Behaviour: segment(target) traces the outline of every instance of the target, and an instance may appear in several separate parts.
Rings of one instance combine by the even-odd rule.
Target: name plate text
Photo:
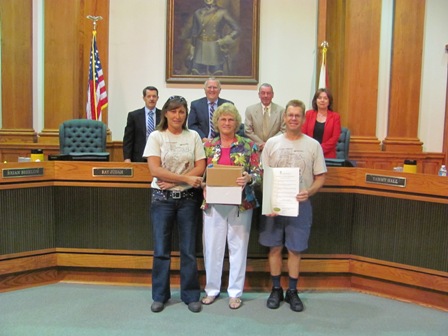
[[[380,175],[370,174],[366,174],[365,182],[368,183],[378,184],[397,187],[406,187],[406,178],[401,177],[397,177]]]
[[[133,168],[93,168],[92,171],[92,176],[95,177],[132,177],[133,175]]]
[[[34,167],[32,168],[8,168],[2,169],[2,177],[5,178],[13,178],[32,177],[43,176],[44,174],[44,168],[42,167]]]

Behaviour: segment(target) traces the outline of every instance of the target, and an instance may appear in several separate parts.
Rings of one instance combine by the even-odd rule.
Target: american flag
[[[86,109],[87,119],[97,120],[101,120],[101,111],[108,106],[108,101],[105,83],[97,46],[96,39],[96,31],[93,31],[92,41],[90,55],[89,74],[88,83],[87,98],[87,102]]]

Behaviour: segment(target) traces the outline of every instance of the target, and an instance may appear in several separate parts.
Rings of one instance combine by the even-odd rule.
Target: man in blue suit
[[[219,96],[221,89],[221,84],[219,80],[215,78],[210,78],[205,81],[204,85],[205,97],[199,99],[191,102],[190,112],[188,118],[188,129],[198,132],[203,142],[204,142],[217,136],[211,124],[212,117],[215,110],[224,103],[228,102],[234,104],[230,101],[225,99],[219,98]]]
[[[145,107],[128,113],[127,122],[124,133],[123,142],[123,154],[125,162],[146,162],[146,158],[142,157],[144,149],[146,145],[147,138],[151,132],[155,129],[156,125],[160,122],[160,116],[161,110],[156,108],[156,105],[159,98],[157,87],[149,86],[143,89],[143,99],[145,103]]]

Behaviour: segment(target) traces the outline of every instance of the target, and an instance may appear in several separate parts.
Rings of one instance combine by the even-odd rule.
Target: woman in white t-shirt
[[[188,129],[186,125],[187,121],[188,108],[186,100],[179,96],[171,96],[164,105],[161,114],[161,120],[156,130],[150,134],[143,155],[147,160],[150,171],[153,178],[151,185],[152,194],[151,205],[151,221],[153,229],[154,251],[154,259],[152,271],[152,293],[153,303],[150,309],[154,312],[161,312],[171,296],[170,287],[170,268],[171,240],[173,225],[176,221],[178,227],[180,256],[181,300],[187,304],[190,311],[195,312],[201,312],[200,291],[196,259],[196,237],[200,214],[200,205],[202,198],[200,188],[205,167],[205,156],[202,142],[198,133]]]

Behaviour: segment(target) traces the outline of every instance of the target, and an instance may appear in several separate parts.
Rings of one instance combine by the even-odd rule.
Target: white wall
[[[149,84],[158,87],[160,98],[158,106],[161,107],[167,98],[172,95],[182,95],[189,101],[205,96],[201,84],[166,84],[165,79],[165,53],[167,0],[110,0],[109,75],[107,86],[109,98],[109,116],[108,125],[112,132],[113,140],[122,140],[127,113],[143,106],[142,89]],[[259,82],[270,82],[274,86],[275,94],[274,101],[284,106],[288,100],[295,98],[301,99],[309,106],[314,92],[316,67],[316,53],[321,42],[316,40],[318,0],[260,0],[260,37]],[[425,40],[423,58],[421,104],[418,136],[424,143],[424,151],[433,152],[442,152],[443,126],[447,81],[447,56],[443,48],[447,43],[448,21],[444,16],[448,11],[448,0],[426,0]],[[243,116],[246,107],[258,101],[256,85],[223,85],[221,96],[234,102]],[[377,131],[380,141],[387,135],[387,103],[379,102]],[[378,90],[382,100],[388,98],[389,83],[386,66],[384,80],[380,81]],[[382,57],[389,54],[391,40],[387,33],[381,36],[386,49]],[[385,13],[392,10],[392,0],[384,1]],[[387,18],[384,27],[391,27]],[[411,45],[408,52],[412,52]]]
[[[446,17],[448,10],[448,1],[444,0],[427,0],[426,3],[423,54],[422,84],[420,107],[419,126],[418,133],[420,140],[424,142],[423,150],[427,152],[441,152],[443,148],[442,138],[443,138],[447,83],[447,77],[448,55],[445,51],[445,47],[448,43],[448,21]],[[412,46],[408,51],[412,53]]]
[[[159,90],[159,109],[170,95],[181,95],[190,101],[204,96],[203,84],[166,84],[165,79],[165,54],[167,1],[157,0],[110,0],[109,75],[107,86],[109,99],[108,112],[108,125],[112,133],[113,140],[122,140],[127,113],[132,110],[143,107],[142,90],[146,85],[155,85]],[[272,83],[275,93],[274,102],[284,106],[290,99],[299,98],[309,106],[314,90],[317,16],[317,0],[260,0],[260,26],[259,81]],[[246,107],[259,101],[257,96],[258,85],[228,85],[224,84],[220,96],[234,102],[243,117]]]

